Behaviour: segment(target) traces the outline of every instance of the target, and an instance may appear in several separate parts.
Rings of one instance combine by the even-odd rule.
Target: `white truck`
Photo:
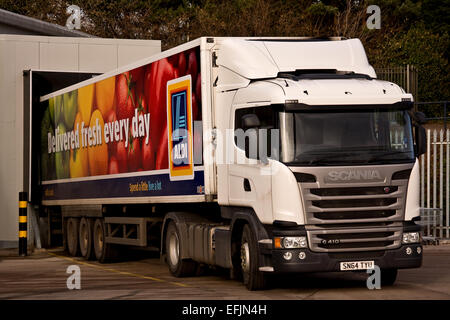
[[[32,109],[33,126],[41,129],[40,145],[30,136],[32,148],[29,159],[40,159],[30,178],[31,202],[39,205],[41,217],[61,217],[64,243],[70,254],[107,261],[127,246],[158,248],[174,276],[192,276],[199,264],[227,268],[251,290],[264,288],[269,274],[336,271],[355,271],[380,267],[382,284],[394,283],[398,269],[420,267],[422,258],[419,218],[419,155],[425,152],[423,115],[413,112],[413,97],[394,83],[378,80],[359,39],[271,38],[203,37],[122,68],[97,76],[41,97]]]

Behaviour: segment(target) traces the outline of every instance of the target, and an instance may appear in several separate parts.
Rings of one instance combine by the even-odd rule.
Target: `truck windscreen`
[[[406,110],[384,109],[374,109],[361,111],[303,112],[280,112],[281,155],[280,160],[286,164],[299,166],[373,164],[386,164],[412,162],[415,160],[410,117]]]

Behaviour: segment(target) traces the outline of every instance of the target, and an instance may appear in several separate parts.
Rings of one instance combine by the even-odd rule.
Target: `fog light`
[[[299,255],[299,259],[303,260],[304,258],[305,260],[306,256],[305,252],[300,252]]]
[[[421,247],[417,247],[417,253],[420,255],[422,251],[422,248]]]
[[[404,244],[415,243],[419,243],[420,241],[420,233],[418,232],[406,232],[408,233],[403,233],[403,237],[402,242]]]
[[[291,260],[292,258],[292,253],[290,252],[286,252],[283,254],[283,258],[286,260]]]
[[[407,255],[411,255],[412,251],[413,250],[409,247],[406,248],[406,253]]]

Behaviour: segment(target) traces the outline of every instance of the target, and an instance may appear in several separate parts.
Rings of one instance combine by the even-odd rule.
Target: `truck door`
[[[261,160],[265,156],[269,156],[265,150],[260,150],[262,145],[267,144],[267,138],[270,138],[270,129],[274,127],[274,114],[270,106],[260,106],[258,107],[234,107],[230,121],[230,128],[234,128],[235,131],[234,140],[229,142],[231,146],[227,149],[232,153],[232,162],[228,165],[229,181],[229,204],[239,206],[252,207],[260,220],[264,223],[272,223],[271,178],[271,167],[268,161]],[[255,127],[250,129],[246,127],[244,119],[249,117],[260,122]],[[258,134],[260,138],[259,147],[256,138]],[[246,156],[246,143],[249,150]],[[264,129],[266,134],[263,133]]]

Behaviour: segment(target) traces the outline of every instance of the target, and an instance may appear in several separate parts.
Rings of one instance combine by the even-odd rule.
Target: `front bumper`
[[[419,244],[411,244],[407,245],[403,245],[398,249],[382,251],[364,252],[334,253],[321,253],[313,252],[308,249],[286,249],[272,250],[272,265],[275,273],[325,272],[340,271],[340,263],[347,261],[374,261],[375,265],[382,269],[392,269],[417,268],[421,266],[422,262],[423,247]],[[288,261],[283,258],[283,254],[287,251],[292,252],[292,258]],[[300,252],[305,252],[305,258],[300,260],[299,256]],[[410,254],[407,254],[407,248],[411,249]]]

